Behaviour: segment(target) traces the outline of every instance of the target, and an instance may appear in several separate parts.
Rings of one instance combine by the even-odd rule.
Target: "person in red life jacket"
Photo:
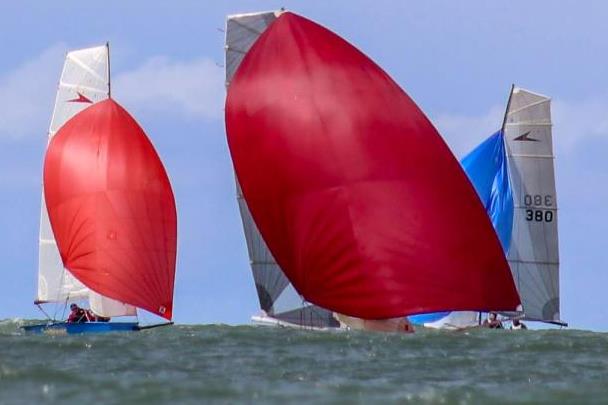
[[[85,312],[85,316],[88,322],[93,322],[97,321],[97,317],[96,316],[91,310],[87,309],[85,309],[84,312]]]
[[[97,315],[92,310],[88,309],[86,310],[85,311],[85,315],[86,317],[88,322],[109,322],[111,318]]]
[[[74,303],[73,302],[70,306],[71,311],[68,318],[67,322],[70,323],[84,323],[88,321],[87,312],[76,304]]]

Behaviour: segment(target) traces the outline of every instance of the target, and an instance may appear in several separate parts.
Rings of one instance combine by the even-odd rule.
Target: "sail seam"
[[[515,114],[520,112],[528,108],[529,108],[545,103],[550,102],[550,99],[547,98],[547,99],[540,100],[526,105],[517,109],[513,110],[510,111],[509,114]]]
[[[72,54],[68,54],[67,58],[71,60],[93,76],[94,77],[105,83],[106,79],[102,77],[90,67],[80,60],[73,55]]]

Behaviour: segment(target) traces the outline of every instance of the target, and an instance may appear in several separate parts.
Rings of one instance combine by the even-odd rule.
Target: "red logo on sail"
[[[77,92],[78,97],[73,99],[67,100],[67,102],[82,103],[88,103],[92,104],[93,102],[88,98],[79,92]]]

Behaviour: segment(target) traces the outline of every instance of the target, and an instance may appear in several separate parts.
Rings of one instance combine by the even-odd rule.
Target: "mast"
[[[108,94],[108,98],[111,98],[111,75],[110,54],[110,45],[109,41],[106,42],[107,54],[107,80]]]
[[[511,87],[506,107],[505,111],[501,128],[501,132],[504,134],[505,127],[507,122],[508,115],[512,99],[512,97],[515,86],[516,85],[512,84]]]

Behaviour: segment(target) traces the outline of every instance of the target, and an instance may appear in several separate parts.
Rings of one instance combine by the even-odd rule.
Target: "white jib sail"
[[[89,291],[89,304],[90,308],[95,314],[106,317],[129,316],[136,316],[137,314],[136,308],[132,306],[109,298],[94,292],[95,291]]]
[[[550,104],[550,98],[519,88],[514,88],[507,113],[505,127],[505,138],[514,202],[514,214],[512,236],[508,257],[515,284],[521,299],[525,317],[529,319],[560,322],[559,283],[559,261],[556,190],[555,183]]]
[[[108,98],[110,91],[109,64],[109,47],[105,45],[74,51],[67,53],[57,92],[54,109],[48,135],[48,142],[67,121],[79,112],[94,103]],[[123,304],[101,296],[91,291],[73,276],[70,272],[65,270],[53,234],[47,211],[43,191],[41,201],[41,210],[39,240],[39,260],[38,283],[36,302],[62,302],[86,299],[90,295],[96,297],[90,301],[96,303],[98,308],[91,309],[98,314],[105,316],[118,316],[115,309]],[[135,311],[134,307],[125,308],[122,315],[130,315]],[[112,308],[112,314],[105,313],[103,308]]]
[[[332,326],[338,325],[330,312],[308,303],[304,303],[276,262],[261,235],[252,217],[242,193],[237,178],[237,198],[245,235],[252,271],[261,308],[265,314],[278,318],[288,323],[319,327]],[[232,15],[227,17],[226,28],[225,61],[226,87],[228,87],[243,58],[258,38],[275,19],[280,15],[283,11],[259,12],[257,13]]]

